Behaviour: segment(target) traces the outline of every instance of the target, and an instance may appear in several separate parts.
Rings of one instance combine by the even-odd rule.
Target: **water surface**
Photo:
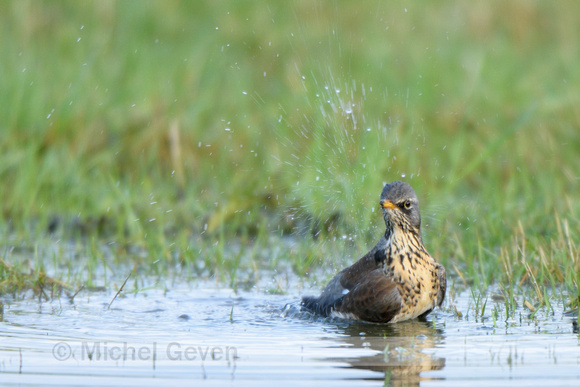
[[[529,310],[519,307],[507,320],[501,312],[494,323],[489,310],[502,307],[489,299],[485,318],[474,318],[474,301],[469,291],[461,292],[425,321],[412,321],[389,325],[367,324],[317,318],[298,309],[298,294],[272,295],[259,290],[237,291],[216,288],[215,282],[195,286],[173,283],[170,291],[153,289],[117,298],[108,309],[115,293],[82,291],[71,303],[65,296],[48,301],[35,299],[6,300],[0,330],[0,379],[3,384],[66,384],[165,385],[169,383],[192,382],[210,385],[273,385],[311,385],[313,380],[336,385],[468,385],[577,386],[580,382],[580,339],[572,317],[563,316],[562,305],[554,305],[554,311],[541,311],[531,318]],[[453,306],[463,313],[461,317],[451,311]]]

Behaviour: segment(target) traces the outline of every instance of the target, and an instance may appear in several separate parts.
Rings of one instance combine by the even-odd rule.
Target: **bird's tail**
[[[319,301],[319,297],[309,296],[304,296],[302,299],[301,304],[300,304],[303,310],[307,310],[313,313],[318,314],[322,314],[324,317],[325,315],[322,311],[318,301]]]
[[[331,312],[337,308],[339,308],[342,302],[342,297],[339,299],[331,303],[326,298],[320,297],[306,296],[302,298],[301,304],[302,310],[307,310],[315,314],[317,314],[323,317],[328,317],[331,313]]]

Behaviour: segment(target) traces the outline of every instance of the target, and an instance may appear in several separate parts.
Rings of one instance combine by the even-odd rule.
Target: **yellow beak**
[[[390,200],[384,199],[386,200],[381,200],[380,203],[381,207],[385,208],[386,209],[394,209],[396,208],[395,204],[393,204]]]

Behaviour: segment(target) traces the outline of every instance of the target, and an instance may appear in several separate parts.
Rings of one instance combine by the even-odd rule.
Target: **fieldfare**
[[[417,196],[409,184],[399,181],[386,184],[381,194],[380,202],[386,227],[385,233],[373,249],[351,266],[342,270],[332,278],[319,297],[304,296],[301,303],[303,308],[320,315],[382,323],[393,323],[427,315],[437,306],[441,306],[446,292],[446,269],[429,255],[422,241],[420,226],[421,221]]]

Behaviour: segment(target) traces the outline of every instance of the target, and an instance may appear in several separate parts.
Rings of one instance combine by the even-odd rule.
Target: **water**
[[[107,308],[115,293],[82,291],[71,303],[67,297],[42,302],[28,297],[21,301],[6,300],[0,328],[0,380],[2,384],[67,384],[164,385],[184,382],[208,385],[311,385],[313,381],[336,385],[467,385],[580,385],[580,337],[571,317],[563,316],[562,305],[554,305],[554,313],[543,310],[530,319],[529,311],[520,307],[507,321],[493,321],[492,317],[474,319],[474,301],[469,291],[463,291],[450,301],[463,315],[441,310],[431,315],[426,322],[412,321],[391,325],[378,325],[321,319],[300,311],[298,305],[298,291],[283,295],[270,295],[258,290],[247,292],[216,288],[215,283],[192,284],[176,283],[167,291],[152,289],[118,298]],[[490,297],[487,307],[488,312],[495,306]]]

